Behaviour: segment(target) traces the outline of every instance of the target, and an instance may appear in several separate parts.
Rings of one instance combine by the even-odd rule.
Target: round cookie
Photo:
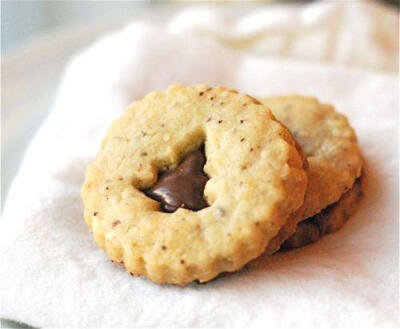
[[[111,126],[93,163],[89,165],[82,189],[85,221],[93,232],[97,244],[104,249],[112,260],[123,263],[128,271],[136,275],[145,275],[157,283],[171,283],[183,285],[195,280],[202,282],[210,280],[222,272],[235,271],[262,253],[270,241],[286,223],[290,215],[302,205],[307,184],[307,177],[302,159],[288,130],[276,121],[267,107],[249,96],[221,87],[212,88],[202,85],[191,87],[173,85],[165,92],[151,92],[143,100],[133,103]],[[183,184],[187,195],[195,191],[203,193],[204,204],[193,198],[176,194],[175,184]],[[203,148],[205,166],[199,165]],[[192,184],[183,183],[187,176],[191,176]],[[183,208],[190,208],[193,202],[197,208],[192,210]],[[170,199],[171,194],[174,202],[162,204]]]
[[[309,166],[308,171],[309,181],[304,203],[298,211],[297,222],[312,217],[328,206],[338,201],[346,191],[350,190],[356,180],[361,174],[363,161],[356,137],[353,130],[345,116],[336,112],[332,106],[320,103],[314,98],[293,95],[267,98],[262,101],[268,105],[277,119],[288,127],[306,154]],[[309,240],[304,232],[309,225],[305,222],[297,234],[292,240],[304,238],[302,243],[297,242],[291,245],[305,244]],[[287,230],[280,240],[282,241],[289,236],[290,230]],[[328,216],[326,220],[331,221],[334,216]],[[290,245],[288,241],[286,248]],[[345,205],[339,208],[344,209]]]

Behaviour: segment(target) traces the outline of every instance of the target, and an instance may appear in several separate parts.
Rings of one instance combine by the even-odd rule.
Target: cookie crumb
[[[240,120],[240,124],[243,124],[244,122],[244,120]]]
[[[245,139],[243,136],[240,140],[240,142],[243,142]]]
[[[223,120],[218,120],[218,122],[219,124],[223,122]]]
[[[161,249],[165,251],[166,249],[167,251],[167,248],[164,244],[163,246],[162,244]]]
[[[97,216],[98,212],[97,211],[93,213],[93,216]]]
[[[204,93],[204,91],[200,92],[199,91],[199,96],[202,96]]]
[[[214,100],[216,98],[213,96],[209,98],[211,99],[209,100]]]

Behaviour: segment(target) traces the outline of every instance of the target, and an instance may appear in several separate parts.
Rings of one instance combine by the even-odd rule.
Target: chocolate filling
[[[286,240],[281,246],[280,250],[288,250],[304,246],[316,241],[325,235],[339,230],[354,212],[354,202],[358,202],[362,198],[361,180],[361,176],[356,179],[356,180],[352,188],[343,194],[339,200],[323,209],[318,213],[298,223],[295,233]],[[335,212],[339,212],[338,218],[335,218]],[[333,213],[333,217],[329,216]]]
[[[173,212],[181,207],[192,210],[197,211],[209,206],[208,203],[204,200],[203,195],[205,185],[208,180],[208,178],[203,170],[206,160],[205,154],[203,150],[197,150],[186,156],[176,169],[171,171],[162,173],[154,186],[143,191],[147,196],[161,203],[161,209],[165,212]]]

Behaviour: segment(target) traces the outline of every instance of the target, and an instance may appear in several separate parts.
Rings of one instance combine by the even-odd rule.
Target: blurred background
[[[107,21],[125,21],[134,17],[153,15],[156,19],[162,19],[180,9],[190,6],[211,5],[224,6],[225,10],[249,10],[255,7],[271,4],[284,4],[297,3],[304,4],[317,1],[289,1],[285,0],[253,1],[221,1],[222,3],[207,1],[156,1],[152,0],[124,1],[8,1],[2,0],[1,25],[2,29],[1,34],[2,38],[1,47],[3,55],[16,47],[44,34],[64,28],[83,24],[82,29],[89,25]],[[399,8],[400,0],[377,0],[374,2],[381,3],[392,8]]]

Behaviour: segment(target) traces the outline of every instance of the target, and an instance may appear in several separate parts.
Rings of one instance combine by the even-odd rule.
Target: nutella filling
[[[196,211],[197,211],[209,206],[203,197],[204,188],[208,178],[203,170],[206,160],[205,153],[201,150],[197,150],[186,156],[176,169],[161,174],[155,185],[143,191],[147,196],[161,203],[161,209],[165,212],[173,212],[181,207]]]

